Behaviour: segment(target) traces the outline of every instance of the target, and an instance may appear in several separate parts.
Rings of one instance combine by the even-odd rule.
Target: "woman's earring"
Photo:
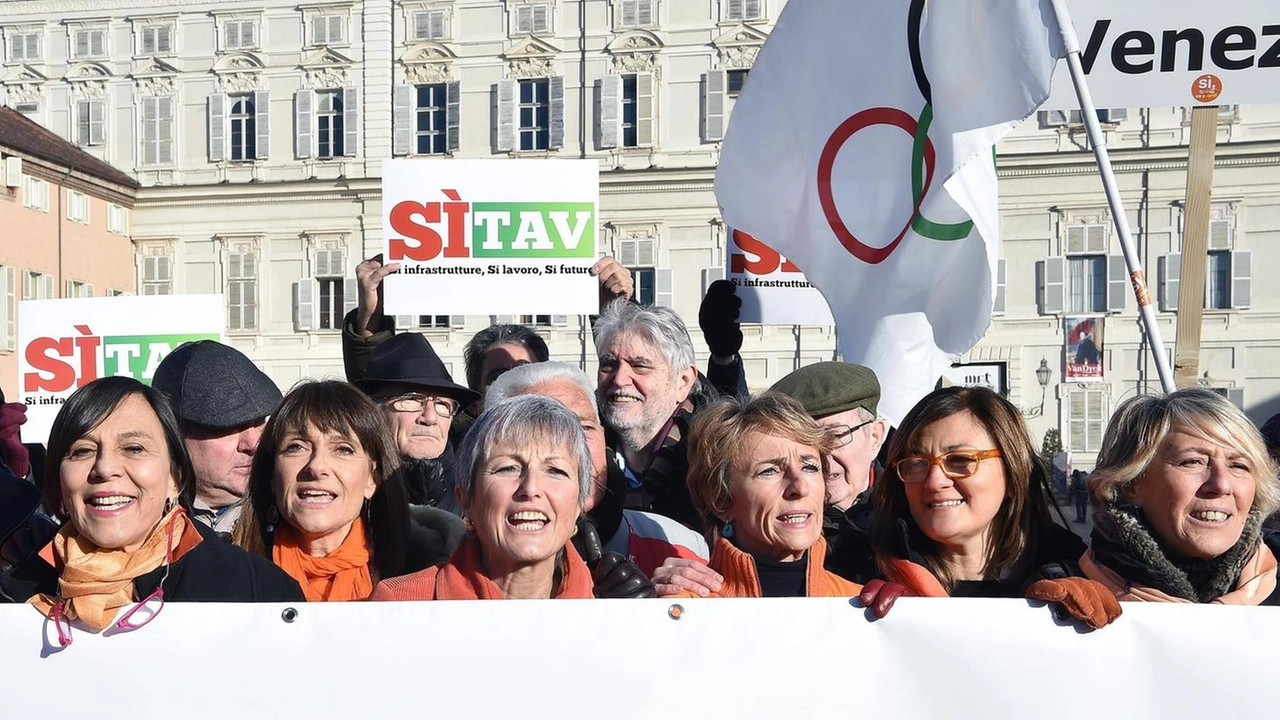
[[[474,527],[469,517],[463,516],[464,529],[469,532],[474,531]]]
[[[166,516],[172,512],[177,503],[175,498],[166,498],[163,514]]]
[[[266,530],[269,534],[274,531],[276,525],[279,521],[279,515],[276,507],[274,504],[269,506],[266,512],[266,519],[268,523]]]
[[[726,538],[732,538],[734,535],[734,531],[733,526],[731,521],[727,521],[729,522],[725,522],[721,529],[721,535]]]

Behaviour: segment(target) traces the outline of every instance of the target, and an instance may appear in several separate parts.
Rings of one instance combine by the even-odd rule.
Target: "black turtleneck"
[[[808,552],[800,560],[787,562],[768,559],[752,554],[757,571],[762,597],[806,597],[807,584]]]

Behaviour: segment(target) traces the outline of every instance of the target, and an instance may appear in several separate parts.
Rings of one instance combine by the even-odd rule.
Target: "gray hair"
[[[549,350],[545,340],[533,330],[523,325],[505,324],[495,324],[476,333],[467,343],[464,348],[464,361],[467,386],[474,390],[481,391],[483,379],[481,373],[485,354],[491,349],[502,344],[517,344],[527,348],[538,362],[548,361]]]
[[[593,332],[597,353],[601,353],[620,334],[634,334],[657,347],[663,355],[669,367],[671,376],[675,377],[681,370],[696,365],[696,355],[692,341],[684,322],[674,310],[660,306],[643,306],[634,304],[623,298],[619,298],[608,305],[596,321]]]
[[[580,419],[564,405],[555,399],[539,395],[521,395],[490,406],[486,403],[486,409],[468,431],[457,454],[454,466],[454,481],[465,497],[473,497],[475,489],[474,481],[482,466],[488,459],[493,448],[503,443],[523,447],[539,444],[553,448],[564,446],[568,448],[577,470],[580,510],[590,496],[590,484],[592,480],[592,463]]]
[[[577,367],[558,361],[550,361],[518,366],[503,374],[490,385],[485,397],[485,406],[494,405],[515,397],[527,394],[531,388],[551,382],[566,381],[575,384],[589,400],[594,412],[599,416],[599,411],[595,388],[585,373]]]
[[[1264,518],[1280,506],[1280,481],[1261,434],[1247,416],[1223,396],[1204,388],[1188,388],[1164,395],[1146,395],[1128,399],[1117,408],[1108,424],[1094,470],[1089,479],[1090,492],[1096,504],[1107,505],[1116,502],[1120,490],[1134,482],[1145,473],[1168,434],[1178,429],[1202,436],[1220,446],[1239,450],[1248,458],[1255,481],[1255,495],[1252,509],[1260,511]]]

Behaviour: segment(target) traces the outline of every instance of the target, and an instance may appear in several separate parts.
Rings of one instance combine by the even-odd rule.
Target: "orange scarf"
[[[314,557],[303,551],[291,527],[283,521],[276,525],[272,553],[273,562],[299,583],[308,602],[366,600],[370,594],[373,586],[369,565],[370,552],[361,517],[357,516],[342,544],[324,557]]]
[[[1210,602],[1216,604],[1241,605],[1259,605],[1274,592],[1277,586],[1277,560],[1266,544],[1260,543],[1258,549],[1245,565],[1234,589]],[[1118,600],[1127,601],[1190,603],[1192,601],[1170,595],[1157,589],[1130,582],[1110,568],[1096,561],[1091,547],[1080,559],[1079,565],[1085,577],[1100,583],[1113,592]]]
[[[482,566],[480,543],[474,534],[468,534],[448,562],[419,572],[381,582],[372,595],[371,600],[454,600],[505,599],[503,593],[485,574]],[[571,543],[565,546],[564,573],[552,599],[589,599],[594,597],[591,573]]]
[[[717,534],[712,549],[709,567],[723,576],[724,583],[720,591],[713,593],[709,597],[754,598],[762,597],[758,574],[754,560],[751,555],[740,550],[725,538]],[[820,534],[817,541],[810,549],[806,571],[806,597],[855,597],[861,593],[862,587],[823,569],[827,547],[825,539]],[[684,591],[672,597],[698,597],[695,593]]]
[[[60,599],[64,602],[64,615],[71,621],[77,620],[99,633],[112,622],[119,610],[135,601],[133,580],[161,567],[166,559],[169,521],[173,518],[175,546],[189,525],[178,507],[162,518],[138,549],[132,552],[103,549],[81,536],[70,522],[64,524],[50,544],[54,557],[53,565],[59,569],[59,596],[37,594],[28,601],[47,616]],[[180,555],[175,547],[175,560]]]

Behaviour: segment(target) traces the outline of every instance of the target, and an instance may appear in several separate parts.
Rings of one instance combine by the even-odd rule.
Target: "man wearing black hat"
[[[247,356],[232,347],[210,340],[182,344],[157,366],[152,385],[167,396],[182,426],[183,436],[195,473],[196,497],[193,509],[194,518],[221,534],[230,533],[238,518],[247,487],[253,457],[268,417],[276,411],[282,399],[280,390]]]
[[[454,449],[449,441],[449,431],[453,419],[460,409],[479,399],[479,393],[454,382],[444,364],[424,336],[417,333],[403,333],[380,343],[369,359],[366,376],[355,383],[382,406],[390,419],[402,460],[402,470],[409,493],[410,502],[415,505],[450,506],[448,489]]]

